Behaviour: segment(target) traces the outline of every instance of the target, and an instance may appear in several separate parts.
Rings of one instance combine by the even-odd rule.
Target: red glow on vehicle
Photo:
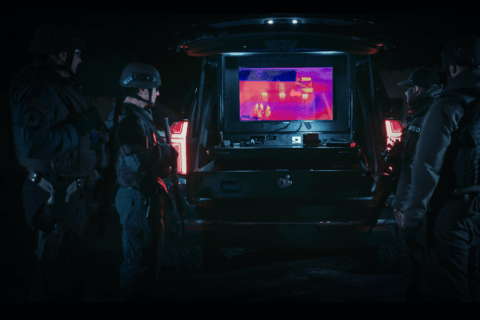
[[[177,166],[177,172],[183,175],[187,174],[187,165],[186,161],[187,157],[186,150],[186,138],[188,130],[188,121],[181,121],[173,123],[170,127],[171,137],[171,141],[172,145],[178,153]]]
[[[397,120],[385,120],[385,123],[387,135],[387,145],[392,145],[392,147],[394,143],[398,141],[401,141],[402,137],[403,125],[401,121]]]
[[[171,125],[170,131],[172,135],[175,134],[182,134],[184,126],[189,124],[187,123],[189,122],[176,122]]]
[[[352,148],[356,147],[356,143],[354,142],[350,144],[351,149]]]

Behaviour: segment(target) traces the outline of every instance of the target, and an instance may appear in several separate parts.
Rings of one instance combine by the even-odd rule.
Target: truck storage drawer
[[[320,171],[310,170],[312,171],[227,171],[195,172],[187,175],[188,198],[197,201],[203,199],[250,199],[275,198],[281,200],[287,200],[314,199],[320,202],[327,200],[339,200],[345,198],[360,198],[371,197],[374,180],[370,172],[359,170],[342,170]]]

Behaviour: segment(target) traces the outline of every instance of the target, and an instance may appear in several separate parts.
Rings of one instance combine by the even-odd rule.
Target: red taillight
[[[402,137],[403,125],[401,121],[397,120],[385,120],[386,131],[387,135],[387,145],[393,145],[397,141],[401,141]]]
[[[188,121],[181,121],[173,123],[170,127],[171,139],[172,146],[175,148],[179,155],[177,161],[177,173],[185,175],[187,172],[187,166],[186,161],[187,157],[186,152],[186,139],[188,128]]]
[[[171,134],[182,134],[183,129],[185,125],[188,125],[188,122],[180,121],[182,122],[176,122],[171,125],[170,130]]]

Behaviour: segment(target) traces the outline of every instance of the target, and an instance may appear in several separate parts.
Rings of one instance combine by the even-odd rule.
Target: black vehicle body
[[[383,245],[397,245],[394,218],[385,202],[391,191],[386,184],[382,152],[387,146],[386,119],[393,119],[391,104],[381,79],[373,67],[370,56],[386,46],[389,40],[387,32],[369,23],[340,20],[315,16],[275,16],[270,17],[256,17],[202,24],[175,36],[175,48],[202,60],[201,72],[188,99],[191,109],[186,145],[187,174],[181,177],[181,193],[185,203],[184,224],[193,241],[204,244],[208,237],[217,248],[304,248],[327,249],[342,247],[377,247]],[[332,112],[330,120],[241,121],[239,111],[239,70],[305,68],[333,68]],[[306,83],[296,85],[305,92],[312,92]]]

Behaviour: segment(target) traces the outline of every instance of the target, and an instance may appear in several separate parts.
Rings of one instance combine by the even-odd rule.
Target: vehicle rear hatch
[[[242,202],[252,200],[281,202],[300,201],[304,203],[320,203],[354,201],[376,201],[383,189],[378,185],[381,161],[378,149],[386,146],[385,129],[381,124],[384,116],[375,95],[373,74],[369,55],[377,53],[388,41],[385,31],[368,23],[309,16],[296,17],[276,16],[275,18],[259,17],[198,25],[190,30],[176,35],[176,49],[182,49],[190,56],[202,57],[202,71],[194,99],[188,135],[187,180],[187,198],[190,203],[199,206],[226,201]],[[287,119],[272,121],[259,121],[254,110],[252,118],[241,118],[241,90],[238,85],[242,80],[242,69],[250,72],[277,69],[285,74],[291,69],[297,70],[296,81],[306,95],[312,92],[297,72],[303,68],[322,70],[332,67],[332,116],[324,121],[306,119]],[[258,101],[256,108],[260,110],[263,101]],[[267,109],[268,99],[262,110]],[[271,92],[260,92],[265,96]]]

